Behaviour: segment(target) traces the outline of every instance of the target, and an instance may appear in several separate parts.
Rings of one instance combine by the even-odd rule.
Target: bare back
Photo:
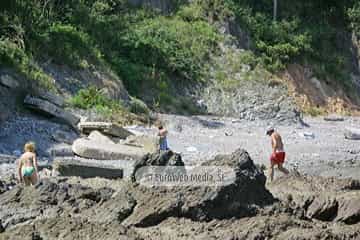
[[[283,144],[282,139],[279,133],[275,132],[271,135],[271,141],[272,147],[274,152],[280,152],[284,151],[284,147]]]
[[[34,153],[30,152],[25,152],[20,158],[20,165],[23,166],[29,167],[34,166],[35,166],[35,157],[36,157]]]

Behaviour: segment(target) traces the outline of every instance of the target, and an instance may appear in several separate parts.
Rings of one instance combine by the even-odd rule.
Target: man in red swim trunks
[[[285,153],[283,144],[282,139],[279,133],[274,130],[275,129],[271,127],[267,129],[266,134],[271,137],[272,153],[270,157],[270,169],[269,173],[270,177],[270,181],[273,181],[274,173],[274,166],[278,164],[278,169],[285,174],[289,174],[289,172],[285,167],[284,169],[283,165],[285,158]]]

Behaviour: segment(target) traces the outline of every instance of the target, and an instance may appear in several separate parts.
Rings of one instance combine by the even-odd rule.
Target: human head
[[[36,148],[35,145],[35,143],[33,142],[27,142],[24,147],[24,151],[27,152],[32,152],[34,153]]]
[[[271,136],[274,131],[275,131],[273,127],[268,127],[266,131],[266,135]]]
[[[159,130],[163,129],[163,123],[162,125],[161,121],[157,121],[155,125],[156,125]]]

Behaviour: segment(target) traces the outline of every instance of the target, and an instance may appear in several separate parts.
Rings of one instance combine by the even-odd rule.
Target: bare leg
[[[31,184],[31,178],[30,177],[26,177],[24,176],[23,178],[25,186],[30,186]]]
[[[289,171],[285,168],[284,169],[283,164],[278,164],[278,169],[282,172],[287,175],[288,173],[289,175]]]
[[[30,180],[31,178],[31,184],[34,185],[36,184],[38,180],[37,178],[37,174],[38,173],[34,172],[31,177]]]
[[[269,175],[271,183],[272,182],[274,177],[274,165],[272,162],[269,169]]]

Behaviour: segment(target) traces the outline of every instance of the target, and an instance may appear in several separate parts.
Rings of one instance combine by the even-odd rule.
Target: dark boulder
[[[273,203],[274,199],[270,193],[265,189],[265,177],[262,171],[256,167],[247,152],[239,149],[230,155],[224,155],[218,156],[214,159],[203,164],[203,166],[224,167],[228,167],[233,168],[236,174],[235,181],[227,185],[211,186],[188,186],[184,187],[178,186],[170,188],[158,187],[147,188],[140,185],[133,190],[133,195],[138,204],[132,215],[125,220],[123,224],[143,227],[155,225],[169,217],[183,217],[198,221],[206,221],[214,219],[222,219],[248,217],[257,214],[257,208]]]

